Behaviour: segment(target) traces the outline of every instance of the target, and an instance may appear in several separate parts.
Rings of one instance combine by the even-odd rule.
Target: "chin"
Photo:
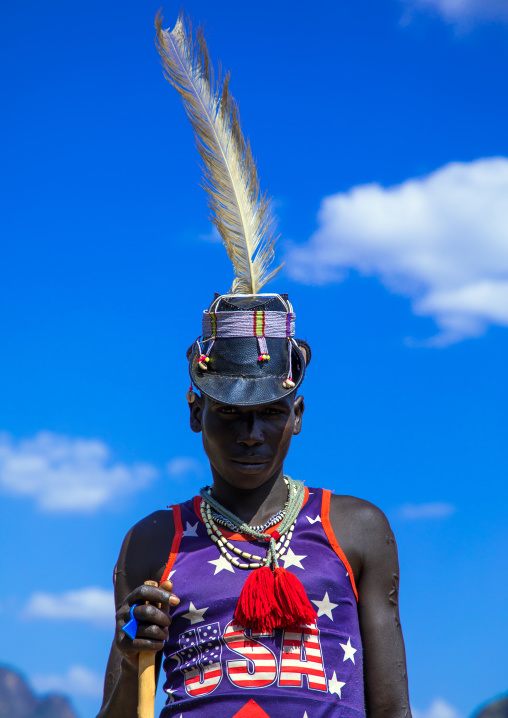
[[[267,470],[265,465],[245,465],[240,469],[235,469],[234,475],[230,475],[226,480],[229,484],[238,488],[255,488],[268,481],[271,476],[271,472]]]

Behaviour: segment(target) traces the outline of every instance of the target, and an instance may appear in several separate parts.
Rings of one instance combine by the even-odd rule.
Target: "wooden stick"
[[[139,655],[138,694],[138,710],[137,712],[138,718],[154,718],[154,710],[156,686],[155,679],[155,664],[156,652],[152,651],[142,651]],[[149,580],[144,582],[144,585],[154,586],[157,587],[159,583]]]

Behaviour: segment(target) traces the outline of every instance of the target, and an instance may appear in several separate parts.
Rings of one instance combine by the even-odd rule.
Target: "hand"
[[[181,599],[171,593],[173,586],[172,581],[165,581],[159,587],[144,585],[138,587],[127,596],[116,615],[116,645],[127,662],[136,668],[138,664],[139,651],[152,651],[156,652],[162,650],[164,643],[168,636],[168,631],[171,620],[169,613],[171,607],[178,605]],[[138,623],[135,639],[130,638],[122,629],[129,622],[131,607],[136,604],[141,604],[134,608],[133,614]]]

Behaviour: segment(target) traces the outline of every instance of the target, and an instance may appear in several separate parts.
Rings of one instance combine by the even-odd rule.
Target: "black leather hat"
[[[193,344],[188,353],[190,374],[193,384],[203,393],[218,402],[235,405],[252,405],[272,402],[287,396],[301,384],[305,373],[305,355],[290,333],[288,320],[288,333],[271,337],[268,329],[264,338],[267,355],[260,355],[258,335],[252,333],[248,336],[221,336],[220,330],[214,337],[207,331]],[[235,316],[230,312],[250,312],[249,317],[237,317],[250,327],[250,317],[255,312],[265,313],[278,312],[277,317],[288,317],[295,320],[287,295],[220,295],[216,294],[207,314],[211,313],[221,321],[223,317],[229,317],[231,322],[235,323]],[[276,316],[267,318],[267,324]]]

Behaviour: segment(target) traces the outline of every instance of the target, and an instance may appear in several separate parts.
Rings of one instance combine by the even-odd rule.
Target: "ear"
[[[305,408],[304,397],[301,395],[296,398],[294,403],[295,425],[294,423],[293,435],[297,435],[300,433],[302,426],[302,419]]]
[[[189,403],[190,417],[190,426],[191,430],[195,433],[200,433],[202,430],[202,428],[203,397],[199,396],[196,394],[193,402]]]
[[[309,364],[311,359],[311,350],[309,344],[304,340],[300,339],[296,339],[297,344],[304,357],[306,368]]]

